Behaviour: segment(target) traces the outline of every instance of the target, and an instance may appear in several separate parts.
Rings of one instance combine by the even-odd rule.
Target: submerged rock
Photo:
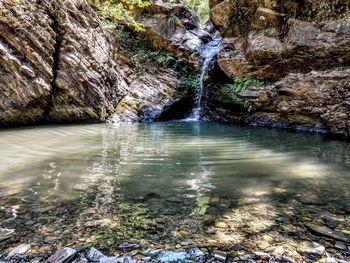
[[[323,255],[325,251],[325,247],[321,245],[314,242],[304,242],[300,244],[299,244],[297,249],[299,253],[303,254],[308,255],[322,256]]]
[[[340,232],[333,230],[325,226],[321,226],[313,224],[308,223],[304,225],[313,232],[322,236],[324,236],[330,238],[348,243],[350,243],[350,237],[346,236]]]

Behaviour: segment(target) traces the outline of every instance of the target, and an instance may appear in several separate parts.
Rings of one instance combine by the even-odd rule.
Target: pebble
[[[216,259],[221,262],[225,262],[227,258],[227,253],[223,251],[216,250],[213,252],[215,259]]]
[[[302,254],[314,255],[321,256],[325,251],[325,247],[315,242],[302,242],[297,248],[298,252],[299,252]]]
[[[251,257],[251,256],[247,254],[248,255],[241,255],[239,258],[240,260],[245,261],[249,260]]]
[[[87,255],[87,258],[92,261],[97,261],[101,258],[106,256],[105,255],[97,249],[93,247],[91,247]]]
[[[22,255],[26,253],[31,247],[31,245],[29,244],[22,244],[18,246],[11,251],[10,252],[6,258],[7,259],[12,259],[10,258],[16,255]]]
[[[98,262],[101,263],[123,263],[123,261],[119,261],[117,258],[118,257],[103,257],[101,258],[100,258]]]
[[[300,195],[295,198],[300,202],[307,205],[324,205],[327,203],[318,196],[314,195]]]
[[[345,244],[341,242],[337,241],[335,244],[335,248],[342,250],[347,250],[347,248]]]
[[[228,225],[224,222],[216,222],[215,225],[216,228],[223,228],[221,229],[225,228],[228,228]]]
[[[295,260],[293,258],[285,256],[276,256],[276,259],[282,262],[291,263],[295,263]]]
[[[237,251],[241,250],[244,250],[245,248],[245,247],[239,244],[235,244],[228,249]]]
[[[260,249],[263,250],[267,249],[270,245],[270,243],[266,241],[262,241],[257,244]]]
[[[255,257],[258,259],[264,260],[268,260],[270,259],[270,255],[266,253],[262,252],[254,252]]]
[[[350,237],[348,237],[342,234],[341,232],[335,231],[329,228],[324,226],[319,226],[314,224],[310,224],[308,223],[304,225],[306,226],[306,227],[313,232],[314,232],[320,235],[335,239],[336,240],[342,241],[346,243],[350,243]]]
[[[273,254],[275,256],[282,256],[285,252],[284,248],[282,247],[284,246],[278,246],[278,247],[274,249]]]
[[[48,259],[48,262],[53,263],[63,263],[68,262],[73,258],[74,258],[77,252],[74,249],[70,248],[64,248],[60,250],[59,250]]]
[[[124,242],[122,243],[118,246],[118,247],[122,249],[132,249],[139,248],[139,245],[134,243]]]

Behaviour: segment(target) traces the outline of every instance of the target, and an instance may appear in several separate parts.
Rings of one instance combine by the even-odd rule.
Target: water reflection
[[[14,231],[13,238],[0,244],[0,248],[6,248],[17,241],[35,243],[38,252],[43,246],[47,249],[72,244],[99,242],[107,247],[125,239],[134,239],[156,244],[175,244],[180,242],[213,243],[224,243],[249,241],[253,243],[264,235],[273,235],[276,240],[303,238],[304,232],[295,233],[300,224],[325,216],[341,217],[342,223],[337,226],[340,232],[350,227],[349,217],[343,212],[350,199],[350,147],[346,142],[324,140],[322,137],[262,129],[256,129],[198,122],[175,122],[155,124],[127,124],[42,127],[0,131],[0,226],[2,230]],[[275,222],[280,217],[287,217],[286,227]],[[211,229],[220,222],[222,227]]]

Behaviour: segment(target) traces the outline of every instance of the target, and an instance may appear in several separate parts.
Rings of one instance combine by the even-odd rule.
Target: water
[[[321,137],[263,129],[257,129],[199,122],[175,122],[154,124],[88,125],[39,127],[22,129],[4,130],[0,131],[0,238],[9,235],[10,239],[0,243],[0,252],[20,243],[33,243],[32,253],[43,253],[62,246],[93,244],[106,249],[115,249],[117,244],[123,241],[132,241],[147,246],[174,246],[181,243],[222,246],[245,242],[254,247],[266,236],[271,236],[273,244],[283,243],[291,246],[306,238],[316,238],[313,234],[301,229],[306,221],[324,225],[328,217],[340,222],[335,229],[349,235],[350,219],[346,211],[350,198],[350,145],[345,142],[325,140]],[[218,228],[213,227],[220,223],[225,225]]]
[[[195,95],[195,105],[191,113],[187,119],[189,121],[196,121],[200,119],[201,115],[202,100],[204,88],[205,81],[205,77],[208,72],[208,70],[215,57],[218,53],[220,48],[220,46],[222,39],[219,33],[217,32],[214,37],[212,41],[203,46],[199,51],[203,60],[199,82],[199,84],[196,90]]]

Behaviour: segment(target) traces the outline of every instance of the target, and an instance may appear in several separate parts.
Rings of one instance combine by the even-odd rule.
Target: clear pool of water
[[[85,125],[34,127],[0,131],[0,241],[0,249],[5,250],[17,243],[33,243],[33,253],[47,252],[62,246],[85,244],[93,244],[105,249],[115,249],[118,243],[125,241],[136,242],[145,247],[206,246],[226,246],[239,243],[257,247],[265,238],[272,247],[284,243],[292,251],[300,240],[322,239],[302,226],[307,223],[326,225],[332,220],[337,223],[332,229],[344,235],[350,235],[350,220],[348,212],[350,200],[350,145],[345,142],[328,140],[316,135],[307,135],[282,131],[197,122],[170,122],[166,123],[145,124]]]

